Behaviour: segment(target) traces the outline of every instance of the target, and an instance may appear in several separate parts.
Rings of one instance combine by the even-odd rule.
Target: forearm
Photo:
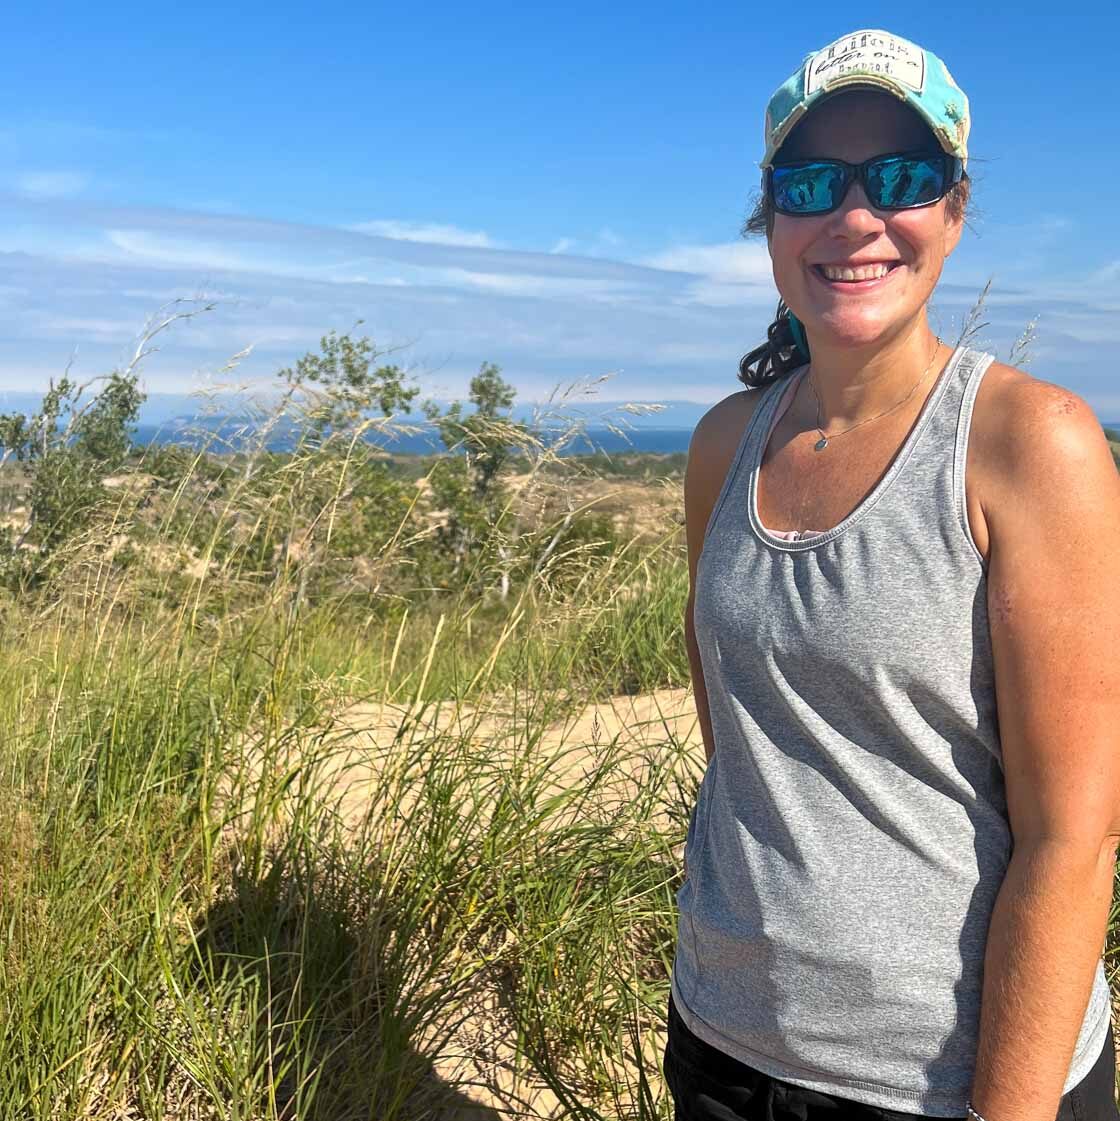
[[[1055,1121],[1102,948],[1112,901],[1115,849],[1097,851],[1069,844],[1041,843],[1015,848],[991,918],[986,946],[977,1061],[971,1097],[973,1108],[987,1121]]]

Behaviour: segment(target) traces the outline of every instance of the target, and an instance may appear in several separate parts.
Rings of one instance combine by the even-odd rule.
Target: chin
[[[862,347],[873,344],[882,339],[889,330],[892,321],[878,316],[858,316],[847,314],[841,316],[826,314],[817,319],[818,328],[826,332],[832,345],[844,347]]]

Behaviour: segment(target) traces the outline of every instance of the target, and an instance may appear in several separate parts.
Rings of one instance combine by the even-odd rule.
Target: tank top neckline
[[[967,347],[959,343],[946,362],[910,431],[877,484],[852,511],[835,526],[819,532],[808,538],[791,540],[777,537],[763,525],[758,509],[758,483],[761,465],[771,435],[769,422],[787,386],[778,383],[772,386],[769,398],[761,402],[750,422],[744,440],[754,445],[750,461],[747,502],[749,523],[756,538],[772,549],[787,552],[800,552],[816,549],[834,540],[862,519],[885,495],[911,455],[920,437],[936,410]],[[796,377],[804,377],[808,365],[797,371]]]
[[[779,397],[779,402],[767,426],[766,442],[768,442],[781,419],[787,411],[798,390],[804,367],[785,379],[788,384],[784,391]],[[760,520],[760,524],[765,531],[773,536],[786,541],[808,539],[820,535],[823,531],[808,528],[799,530],[779,531],[764,525]]]

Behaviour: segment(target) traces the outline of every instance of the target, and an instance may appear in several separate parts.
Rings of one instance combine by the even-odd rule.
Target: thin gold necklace
[[[816,400],[817,418],[817,428],[821,438],[814,444],[814,450],[819,452],[825,449],[829,444],[830,439],[834,439],[863,425],[884,416],[905,404],[913,395],[919,386],[925,379],[933,365],[943,341],[935,335],[936,341],[935,349],[929,363],[921,376],[906,396],[886,410],[875,416],[862,420],[831,436],[826,435],[820,425],[821,415],[820,401],[813,380],[811,367],[808,377],[810,387]]]

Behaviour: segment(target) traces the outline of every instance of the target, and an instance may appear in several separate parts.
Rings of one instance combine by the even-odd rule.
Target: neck
[[[842,429],[883,412],[898,404],[924,376],[940,366],[948,348],[940,344],[923,317],[921,321],[888,341],[862,347],[839,347],[825,339],[809,338],[811,361],[808,373],[820,404],[820,423],[824,430]],[[811,389],[806,385],[806,393],[815,413],[816,406]]]

